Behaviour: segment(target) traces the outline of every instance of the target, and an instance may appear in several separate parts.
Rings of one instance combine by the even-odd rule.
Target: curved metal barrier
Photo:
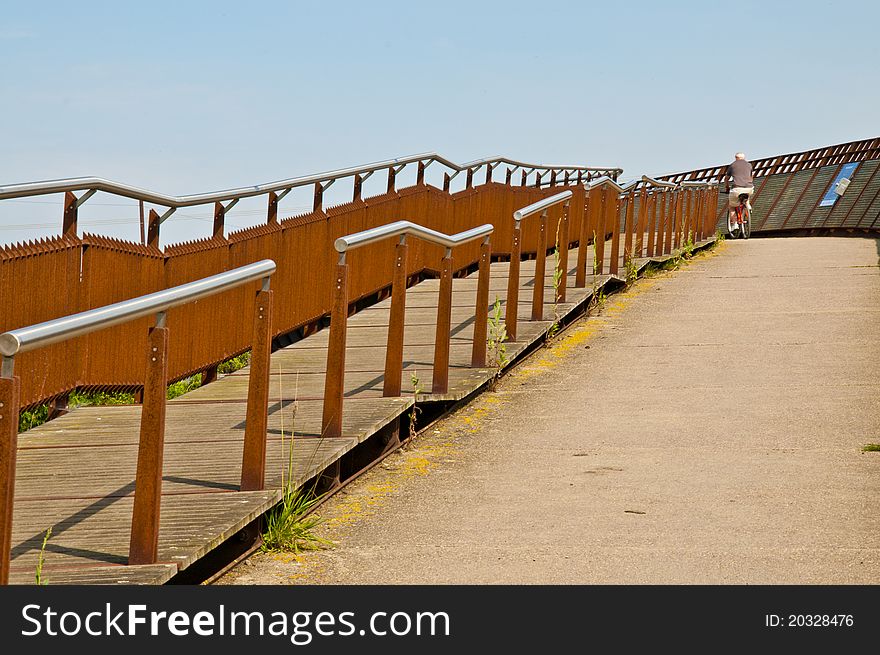
[[[269,280],[276,269],[275,261],[263,260],[239,268],[155,293],[4,333],[0,337],[0,352],[3,356],[0,378],[0,584],[8,584],[9,574],[19,408],[19,378],[14,376],[14,359],[17,354],[150,315],[157,318],[147,337],[146,378],[141,416],[140,432],[129,555],[129,564],[149,564],[157,561],[167,384],[169,330],[166,326],[166,310],[257,281],[263,282],[254,302],[254,326],[241,480],[241,490],[258,490],[264,487],[272,300]]]

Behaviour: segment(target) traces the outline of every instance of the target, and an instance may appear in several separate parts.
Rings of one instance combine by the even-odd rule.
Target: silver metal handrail
[[[4,355],[2,376],[7,377],[11,372],[11,359],[17,354],[150,315],[164,312],[170,308],[197,300],[262,278],[264,290],[268,288],[268,280],[277,267],[274,260],[266,259],[192,282],[166,289],[161,291],[3,333],[0,337],[0,354]]]
[[[678,185],[674,183],[663,181],[658,180],[650,177],[646,175],[642,175],[641,181],[647,185],[659,187],[664,188],[676,188]]]
[[[717,186],[718,182],[714,180],[710,181],[692,181],[683,181],[678,184],[682,187],[694,188],[699,187],[706,187]]]
[[[625,193],[636,187],[640,182],[640,180],[634,180],[623,187],[612,178],[607,176],[603,176],[585,184],[587,189],[591,189],[598,186],[605,185],[609,185],[614,188],[620,193]]]
[[[338,238],[334,243],[334,247],[340,254],[340,263],[344,262],[345,253],[349,250],[371,244],[393,236],[400,236],[403,240],[408,234],[429,242],[444,246],[448,249],[491,234],[495,227],[491,224],[485,224],[453,235],[449,235],[408,221],[398,221],[389,224],[355,233]]]
[[[513,216],[517,226],[521,220],[529,216],[543,211],[559,203],[567,200],[571,198],[573,194],[569,189],[558,194],[553,195],[531,204],[515,211]]]
[[[294,188],[317,183],[330,183],[338,179],[361,174],[369,175],[382,169],[398,169],[408,164],[420,162],[426,165],[436,162],[458,173],[467,170],[475,170],[487,165],[494,167],[503,164],[539,171],[602,172],[618,174],[623,170],[615,167],[553,166],[528,164],[503,157],[497,157],[478,160],[459,165],[434,152],[430,152],[282,180],[273,182],[206,193],[178,196],[164,194],[98,177],[81,177],[13,184],[0,186],[0,200],[71,191],[87,190],[90,194],[99,191],[168,207],[172,209],[216,202],[232,201],[273,192],[287,193]]]

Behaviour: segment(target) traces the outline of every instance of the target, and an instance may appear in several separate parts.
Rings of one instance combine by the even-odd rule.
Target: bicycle
[[[730,212],[728,212],[728,232],[731,238],[738,238],[749,239],[751,230],[751,218],[749,204],[749,194],[742,193],[738,196],[739,204],[734,208],[735,222],[731,220]]]

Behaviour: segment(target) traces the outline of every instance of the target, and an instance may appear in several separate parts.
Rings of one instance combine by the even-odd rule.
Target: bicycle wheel
[[[743,211],[743,220],[741,232],[741,236],[743,239],[747,239],[750,237],[751,227],[750,228],[751,220],[750,211],[747,205]]]
[[[728,233],[731,239],[735,239],[739,237],[740,230],[735,218],[731,219],[730,212],[728,212]]]

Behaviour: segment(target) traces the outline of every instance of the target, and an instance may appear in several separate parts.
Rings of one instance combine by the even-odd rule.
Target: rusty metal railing
[[[149,564],[157,561],[166,404],[169,332],[166,326],[166,310],[260,280],[263,284],[254,301],[254,325],[247,404],[241,482],[241,490],[256,490],[264,488],[272,299],[270,279],[276,268],[274,260],[263,260],[206,278],[147,295],[69,316],[6,332],[0,336],[0,353],[3,357],[0,372],[0,584],[8,584],[9,575],[19,409],[19,378],[14,375],[14,359],[17,354],[151,315],[156,317],[155,326],[148,331],[146,357],[146,372],[141,419],[129,555],[129,564]]]
[[[644,176],[623,186],[610,178],[601,178],[589,183],[587,199],[588,229],[593,229],[596,266],[594,272],[600,274],[604,272],[604,238],[610,230],[611,243],[609,274],[618,275],[621,263],[621,239],[623,243],[622,263],[625,267],[632,259],[670,254],[691,238],[695,243],[710,236],[714,227],[713,207],[717,204],[718,185],[710,181],[692,181],[677,183]],[[586,259],[586,253],[579,251],[578,286],[582,285],[585,274],[583,263]],[[621,212],[623,216],[623,227],[621,231]],[[638,211],[635,205],[638,194]]]
[[[342,435],[345,370],[345,358],[348,306],[348,266],[345,253],[353,249],[398,236],[392,284],[390,316],[386,350],[383,396],[400,396],[403,361],[408,235],[445,247],[445,255],[442,259],[432,378],[432,394],[443,394],[448,391],[453,269],[452,248],[481,238],[472,359],[471,367],[482,367],[486,364],[487,316],[489,285],[489,269],[491,254],[490,235],[494,229],[490,223],[453,235],[442,233],[408,221],[400,221],[338,238],[334,245],[339,255],[334,274],[334,286],[323,405],[322,436],[337,437]]]
[[[565,271],[567,267],[568,239],[567,223],[572,191],[568,190],[543,199],[513,212],[514,224],[508,282],[505,325],[508,340],[513,342],[517,340],[519,280],[521,252],[521,228],[520,223],[523,219],[536,214],[540,214],[539,234],[536,255],[535,281],[532,300],[531,321],[543,321],[544,277],[546,262],[547,238],[546,230],[548,209],[561,203],[563,207],[560,229],[560,264]],[[557,293],[557,302],[564,302],[565,294],[565,279],[560,286],[561,296]]]
[[[313,212],[322,209],[324,192],[336,181],[345,178],[353,178],[353,200],[361,199],[363,183],[376,172],[386,170],[388,175],[387,191],[394,191],[398,174],[409,164],[418,163],[417,184],[423,183],[427,167],[436,162],[454,172],[444,174],[444,190],[448,192],[452,179],[464,172],[466,176],[466,188],[472,188],[474,176],[485,167],[486,182],[492,181],[493,171],[500,166],[507,166],[506,183],[511,185],[513,172],[522,170],[522,186],[526,186],[528,177],[534,173],[536,186],[555,185],[559,176],[564,174],[565,184],[574,179],[578,183],[599,176],[608,176],[615,179],[623,170],[615,167],[591,167],[585,166],[528,164],[500,156],[476,160],[459,165],[434,152],[430,152],[266,183],[206,193],[176,196],[156,192],[98,177],[81,177],[4,185],[0,187],[0,200],[58,193],[65,193],[62,224],[62,234],[75,237],[77,231],[78,209],[98,191],[162,206],[168,209],[161,214],[151,209],[147,231],[147,243],[158,247],[160,225],[179,208],[214,203],[214,236],[223,235],[225,216],[241,199],[266,195],[268,200],[267,216],[269,223],[277,223],[278,203],[295,188],[314,185]],[[77,191],[85,191],[81,196],[75,196]]]

